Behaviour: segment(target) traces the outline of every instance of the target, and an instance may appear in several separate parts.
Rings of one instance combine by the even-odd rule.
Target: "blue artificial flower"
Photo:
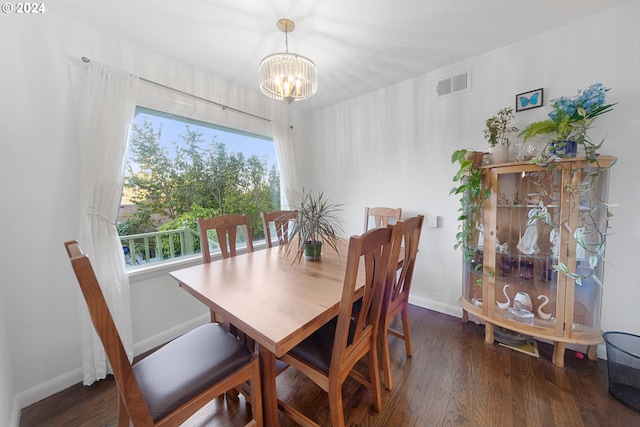
[[[583,90],[578,90],[578,95],[572,98],[562,97],[556,99],[552,101],[553,111],[549,112],[549,116],[554,122],[559,122],[563,120],[576,121],[582,118],[578,112],[579,107],[586,111],[586,117],[588,118],[595,114],[596,115],[601,114],[605,103],[606,93],[611,89],[606,87],[601,83],[596,83]]]

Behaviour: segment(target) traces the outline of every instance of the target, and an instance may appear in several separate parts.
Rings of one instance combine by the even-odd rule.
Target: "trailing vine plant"
[[[607,165],[602,164],[599,159],[596,150],[603,144],[601,143],[592,150],[592,155],[587,157],[587,164],[584,169],[585,176],[583,180],[577,184],[573,184],[573,174],[581,173],[583,170],[579,168],[569,170],[571,176],[563,189],[570,195],[569,202],[569,213],[561,223],[555,223],[542,203],[532,209],[530,220],[540,220],[554,230],[564,227],[571,235],[578,251],[583,251],[589,267],[587,276],[576,271],[572,273],[565,264],[561,262],[551,267],[556,271],[565,274],[574,280],[577,285],[582,285],[584,280],[591,279],[602,287],[602,280],[595,272],[599,262],[605,262],[605,243],[610,227],[609,220],[612,215],[609,209],[610,205],[599,198],[595,191],[602,175],[616,163],[615,158]],[[546,166],[546,170],[552,171],[559,167],[564,168],[564,164],[560,162],[551,162],[538,160],[537,163]],[[579,226],[573,230],[568,222],[577,209],[579,220]]]
[[[541,220],[554,229],[565,227],[572,236],[576,246],[576,251],[583,251],[590,271],[586,276],[579,273],[577,267],[575,272],[571,272],[563,262],[553,266],[554,270],[565,274],[574,280],[580,286],[584,280],[591,278],[596,283],[602,286],[602,280],[594,273],[600,261],[604,262],[605,242],[610,226],[609,221],[611,214],[609,210],[610,205],[599,198],[595,191],[602,175],[615,164],[616,159],[607,159],[606,164],[600,161],[598,151],[604,143],[604,138],[599,142],[593,142],[587,134],[594,121],[600,116],[613,110],[615,103],[607,104],[606,95],[610,89],[599,83],[594,83],[585,90],[579,90],[576,97],[561,97],[553,101],[549,119],[532,123],[519,134],[527,139],[538,134],[555,133],[555,137],[548,141],[542,152],[541,158],[533,161],[551,171],[559,167],[565,167],[560,158],[547,154],[547,149],[559,141],[567,140],[574,141],[583,148],[587,163],[584,169],[584,178],[579,184],[573,184],[574,173],[582,173],[581,169],[570,170],[571,177],[563,190],[571,195],[568,215],[561,224],[554,224],[549,215],[544,215],[542,209],[533,212],[534,217],[538,216]],[[568,221],[578,209],[579,225],[575,230],[570,227]]]
[[[472,262],[475,252],[471,245],[482,223],[482,209],[483,200],[490,197],[490,189],[484,185],[484,180],[482,170],[479,165],[475,164],[474,160],[466,155],[470,152],[465,149],[458,149],[452,155],[451,160],[452,164],[458,164],[459,168],[452,180],[459,184],[451,189],[450,194],[460,195],[460,204],[458,221],[460,221],[459,230],[456,234],[456,242],[453,248],[462,250],[464,262],[471,264],[474,271],[483,272],[483,264],[479,262]],[[476,284],[481,286],[482,282],[479,278]]]

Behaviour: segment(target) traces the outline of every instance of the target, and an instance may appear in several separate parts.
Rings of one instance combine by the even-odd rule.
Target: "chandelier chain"
[[[289,53],[288,48],[288,26],[285,30],[285,41],[286,53]]]

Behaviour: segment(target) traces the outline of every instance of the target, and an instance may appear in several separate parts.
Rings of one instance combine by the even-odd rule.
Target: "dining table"
[[[256,341],[260,360],[261,380],[265,426],[279,426],[276,384],[276,358],[285,354],[338,314],[347,262],[348,240],[340,240],[336,251],[331,248],[324,248],[319,261],[295,260],[296,247],[277,246],[178,270],[170,273],[180,286],[228,322]],[[364,265],[358,275],[364,276]]]

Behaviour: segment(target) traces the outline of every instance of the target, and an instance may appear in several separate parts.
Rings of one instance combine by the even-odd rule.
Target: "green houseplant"
[[[453,179],[458,184],[450,190],[450,194],[460,195],[460,208],[458,209],[459,215],[457,220],[461,222],[459,230],[456,234],[456,238],[455,249],[462,249],[465,262],[471,262],[475,253],[471,245],[482,222],[481,211],[483,200],[490,196],[490,189],[485,186],[484,179],[481,167],[472,160],[467,158],[468,149],[458,149],[452,154],[451,161],[454,165],[457,163],[459,167]],[[482,268],[482,264],[475,264],[474,269],[479,270]]]
[[[509,125],[514,118],[513,107],[505,107],[500,110],[494,115],[485,120],[484,136],[488,143],[492,148],[493,158],[494,163],[502,163],[507,161],[508,157],[508,148],[511,144],[507,134],[514,132],[518,132],[518,128]],[[499,159],[496,161],[495,157]]]
[[[551,133],[555,134],[544,148],[551,147],[550,153],[568,157],[566,144],[570,142],[578,146],[582,146],[588,163],[584,170],[583,178],[579,183],[569,182],[565,184],[565,191],[574,195],[567,207],[569,218],[576,210],[581,226],[576,229],[569,229],[573,236],[577,251],[584,252],[586,259],[586,265],[575,271],[570,271],[562,262],[552,266],[554,270],[566,274],[579,286],[589,278],[602,287],[602,281],[595,273],[597,265],[604,261],[605,243],[608,233],[610,217],[609,204],[598,198],[594,191],[603,174],[616,163],[615,157],[601,163],[598,151],[604,143],[604,139],[597,143],[590,139],[588,131],[597,117],[612,110],[614,104],[606,104],[606,94],[610,89],[597,82],[573,98],[562,97],[553,101],[553,110],[549,115],[549,119],[532,123],[520,133],[527,139],[536,135]],[[534,163],[545,166],[548,171],[565,166],[544,155]],[[567,223],[557,224],[547,216],[539,216],[534,212],[533,218],[541,219],[544,223],[553,228],[568,227]],[[586,234],[582,233],[586,229],[592,230]],[[571,173],[580,173],[577,169]],[[554,149],[560,152],[553,153]]]
[[[555,154],[556,150],[561,154],[565,154],[569,157],[574,157],[578,145],[582,145],[587,155],[595,155],[597,150],[603,143],[595,144],[589,140],[586,132],[597,117],[612,110],[615,104],[606,104],[606,93],[610,90],[601,83],[596,83],[583,90],[579,90],[576,97],[561,97],[552,101],[552,110],[549,114],[549,119],[534,122],[525,127],[519,135],[524,137],[525,141],[537,135],[553,134],[544,149],[551,147],[551,154]],[[572,145],[576,145],[575,150]]]
[[[293,222],[291,229],[290,243],[287,247],[287,254],[294,246],[297,252],[294,261],[299,261],[304,257],[309,260],[320,260],[323,242],[338,253],[338,241],[343,230],[340,219],[337,214],[341,209],[341,205],[329,203],[323,192],[310,193],[303,189],[297,205],[298,219]]]

